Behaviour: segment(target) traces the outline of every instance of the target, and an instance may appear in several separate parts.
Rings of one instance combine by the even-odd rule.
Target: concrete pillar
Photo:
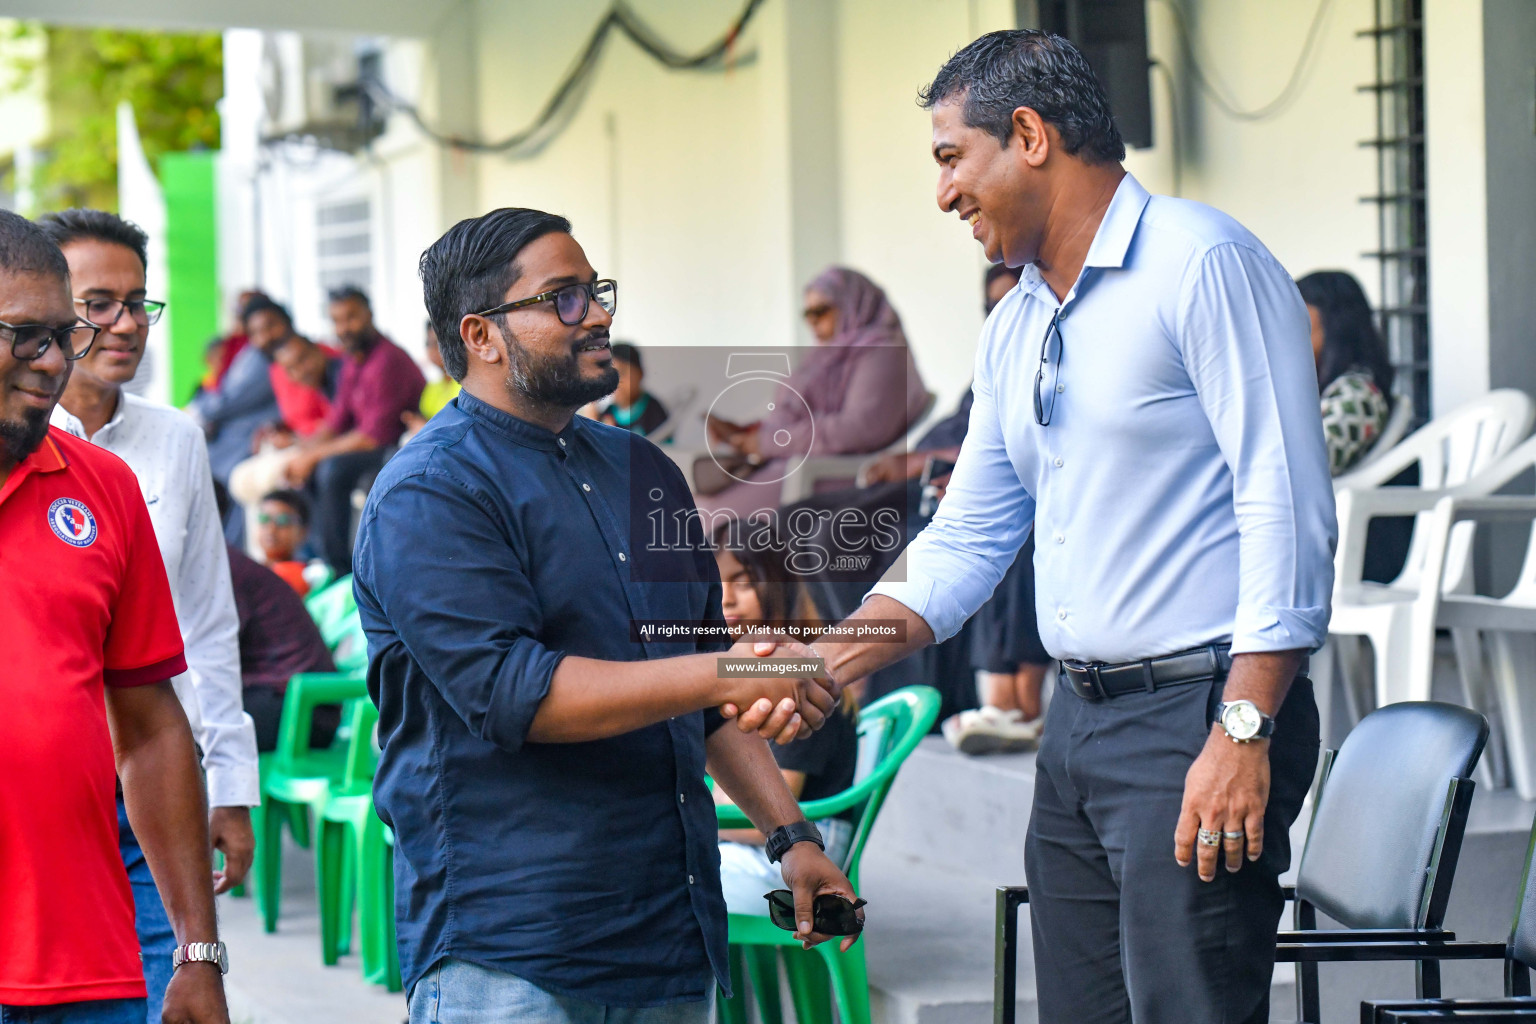
[[[1433,413],[1445,412],[1495,386],[1516,386],[1536,395],[1536,292],[1530,285],[1530,268],[1536,260],[1536,93],[1536,8],[1526,0],[1425,0],[1426,132]]]

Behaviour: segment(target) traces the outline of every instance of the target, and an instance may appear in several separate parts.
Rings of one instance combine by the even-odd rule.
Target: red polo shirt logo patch
[[[50,505],[48,512],[48,522],[55,535],[69,545],[82,548],[89,546],[96,540],[98,531],[95,517],[83,503],[71,498],[59,498]]]

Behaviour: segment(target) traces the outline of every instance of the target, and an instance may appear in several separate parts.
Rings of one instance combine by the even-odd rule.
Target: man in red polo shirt
[[[65,258],[45,232],[14,214],[0,210],[0,591],[6,599],[6,669],[0,679],[0,737],[0,1020],[24,1019],[42,1024],[144,1024],[145,996],[130,887],[118,850],[114,779],[120,778],[131,821],[149,860],[180,945],[162,1019],[190,1024],[228,1024],[222,984],[223,948],[217,941],[206,808],[190,727],[168,680],[186,669],[181,637],[155,535],[135,477],[118,458],[47,424],[68,376],[68,358],[84,354],[97,330],[74,316]]]

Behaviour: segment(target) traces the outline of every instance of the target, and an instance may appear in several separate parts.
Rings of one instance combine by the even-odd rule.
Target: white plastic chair
[[[1429,514],[1446,491],[1467,484],[1526,438],[1536,414],[1531,398],[1515,389],[1501,388],[1432,421],[1367,466],[1348,475],[1336,493],[1339,530],[1330,636],[1369,638],[1375,655],[1374,692],[1377,707],[1402,700],[1429,700],[1433,661],[1434,627],[1415,622],[1413,613],[1430,542]],[[1389,584],[1362,581],[1367,529],[1371,517],[1415,515],[1410,551],[1401,574]],[[1471,556],[1472,523],[1464,523],[1451,530],[1438,575],[1442,595],[1472,592]],[[1383,487],[1386,482],[1416,463],[1420,469],[1420,487]],[[1346,693],[1354,693],[1354,659],[1343,656]]]
[[[1426,552],[1419,595],[1412,612],[1414,634],[1442,628],[1450,631],[1466,703],[1488,716],[1501,743],[1490,747],[1490,753],[1500,755],[1493,767],[1497,782],[1505,770],[1524,800],[1536,799],[1536,528],[1532,532],[1515,587],[1502,597],[1485,596],[1466,590],[1447,590],[1442,578],[1455,556],[1456,532],[1470,529],[1473,522],[1504,522],[1536,526],[1536,496],[1493,494],[1536,467],[1536,437],[1515,448],[1481,474],[1439,499],[1425,524]]]

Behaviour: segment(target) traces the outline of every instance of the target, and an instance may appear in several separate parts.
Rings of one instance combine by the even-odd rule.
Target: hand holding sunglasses
[[[812,931],[827,936],[858,936],[862,931],[865,922],[857,912],[868,904],[862,897],[851,901],[836,893],[824,893],[817,896],[813,903]],[[794,932],[798,930],[794,899],[792,890],[782,889],[769,892],[763,897],[768,901],[770,919],[774,925],[784,930]]]

